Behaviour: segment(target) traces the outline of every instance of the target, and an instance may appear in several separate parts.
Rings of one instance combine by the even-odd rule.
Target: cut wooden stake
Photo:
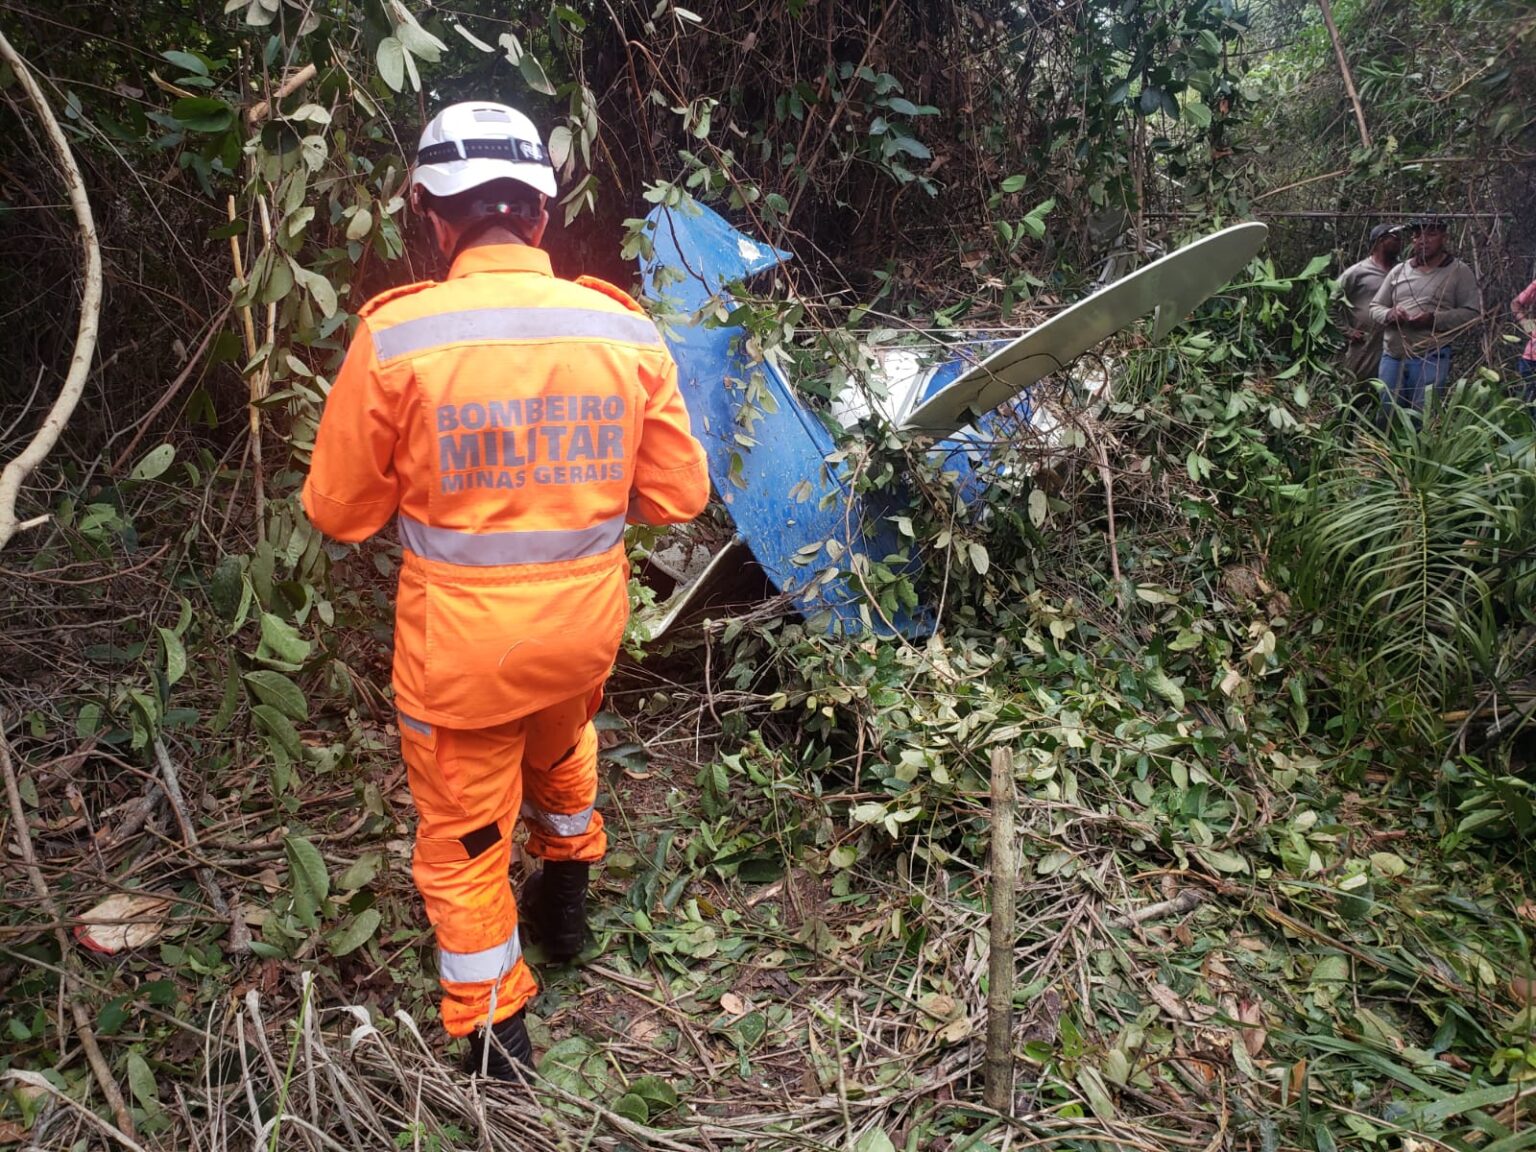
[[[248,124],[256,125],[266,118],[274,106],[316,76],[316,65],[310,62],[299,69],[283,81],[279,87],[273,92],[270,100],[262,100],[251,106],[247,113]]]
[[[1014,1068],[1012,1036],[1012,1006],[1014,974],[1016,864],[1015,859],[1015,800],[1012,752],[1007,748],[996,748],[991,755],[991,814],[992,820],[990,898],[990,938],[988,1008],[984,1066],[983,1103],[1005,1116],[1012,1111]]]
[[[43,523],[47,518],[35,518],[19,525],[15,509],[23,481],[40,464],[56,444],[82,396],[96,349],[102,293],[102,270],[98,238],[84,180],[61,127],[25,61],[0,32],[0,59],[8,64],[37,111],[62,176],[80,236],[83,252],[81,305],[74,349],[62,388],[30,443],[0,471],[0,550],[20,529]]]
[[[1360,99],[1354,83],[1352,74],[1333,15],[1331,0],[1319,0],[1326,27],[1329,34],[1346,91],[1351,102],[1362,145],[1367,150],[1371,149],[1372,143]]]
[[[249,410],[250,450],[254,460],[257,539],[265,539],[264,510],[264,484],[262,471],[260,410],[254,402],[266,393],[265,366],[261,366],[249,382]],[[258,346],[251,308],[249,303],[240,306],[240,316],[248,366],[257,354]],[[230,236],[230,242],[237,292],[246,287],[246,276],[238,237]],[[232,194],[227,201],[228,218],[232,224],[238,218],[235,198]]]

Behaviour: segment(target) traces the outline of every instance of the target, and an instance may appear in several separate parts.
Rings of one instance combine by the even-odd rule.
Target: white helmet
[[[423,129],[411,180],[413,186],[443,198],[498,180],[512,179],[552,198],[556,193],[555,175],[548,154],[531,119],[511,107],[495,103],[475,101],[454,104],[440,111]]]

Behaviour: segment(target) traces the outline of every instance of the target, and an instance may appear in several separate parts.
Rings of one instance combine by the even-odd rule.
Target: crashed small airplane
[[[641,260],[642,285],[648,302],[664,317],[663,333],[674,357],[695,433],[707,450],[711,479],[734,524],[736,536],[670,597],[652,631],[657,636],[698,611],[752,559],[808,619],[846,633],[925,635],[933,628],[933,613],[926,605],[893,614],[879,610],[848,579],[871,560],[882,562],[911,548],[896,532],[896,499],[855,493],[827,425],[800,397],[775,364],[751,358],[743,329],[714,321],[734,308],[733,287],[792,258],[787,253],[751,239],[707,207],[691,202],[679,208],[657,207],[645,219],[651,247]],[[1151,315],[1149,338],[1159,340],[1247,264],[1265,242],[1266,226],[1250,222],[1229,227],[1156,259],[1009,342],[992,341],[958,349],[963,354],[923,369],[912,359],[887,380],[887,396],[877,404],[880,416],[902,432],[934,437],[933,452],[969,473],[1015,418],[1029,419],[1027,389],[1138,320]],[[871,414],[868,405],[845,403],[827,414],[847,427]]]

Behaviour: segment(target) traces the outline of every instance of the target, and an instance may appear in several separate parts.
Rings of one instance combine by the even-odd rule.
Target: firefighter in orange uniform
[[[393,680],[410,787],[419,815],[412,870],[436,933],[445,1029],[470,1041],[465,1067],[507,1080],[532,1058],[522,1011],[537,988],[521,956],[517,906],[509,883],[510,847],[519,812],[528,827],[527,850],[543,862],[522,893],[523,921],[554,960],[568,960],[583,947],[588,869],[606,850],[602,818],[595,810],[597,742],[592,722],[629,613],[623,525],[682,523],[703,511],[709,491],[704,452],[691,434],[672,359],[652,323],[626,293],[598,279],[558,280],[540,247],[555,175],[533,124],[516,109],[472,101],[445,108],[425,127],[412,175],[412,200],[452,265],[447,279],[389,290],[368,303],[325,405],[302,502],[314,525],[336,539],[361,542],[396,518],[404,556],[398,592]]]

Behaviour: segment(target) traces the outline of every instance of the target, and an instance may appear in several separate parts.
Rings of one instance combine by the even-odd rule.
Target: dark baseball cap
[[[1416,218],[1413,222],[1413,228],[1417,231],[1447,231],[1449,227],[1449,220],[1443,216],[1431,215],[1423,215]]]
[[[1396,232],[1398,227],[1384,223],[1379,224],[1372,228],[1369,234],[1369,245],[1372,249],[1385,237]]]

